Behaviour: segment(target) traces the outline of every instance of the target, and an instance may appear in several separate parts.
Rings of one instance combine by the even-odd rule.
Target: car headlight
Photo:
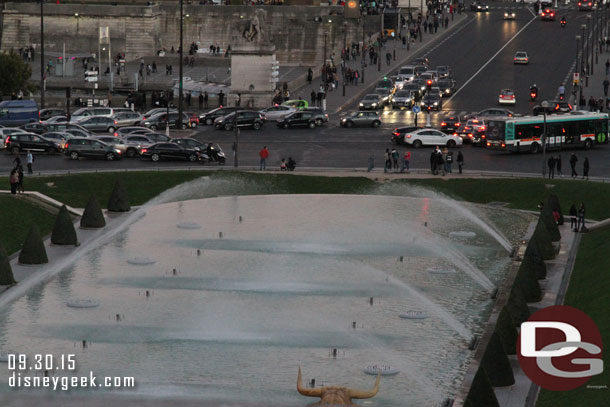
[[[121,151],[119,149],[115,149],[114,152],[118,153],[116,154],[121,154]]]
[[[372,106],[377,106],[377,103],[372,103]]]
[[[362,106],[360,107],[364,106],[364,103],[360,103],[359,106]]]
[[[342,121],[340,122],[346,122],[346,119],[344,118],[340,120]]]
[[[436,106],[438,105],[438,102],[434,102],[433,105]]]

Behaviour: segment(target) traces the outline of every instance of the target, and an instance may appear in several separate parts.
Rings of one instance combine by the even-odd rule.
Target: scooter
[[[566,28],[565,27],[567,23],[568,22],[564,19],[563,18],[560,22],[562,28]]]
[[[537,99],[537,93],[538,95],[537,91],[533,90],[530,90],[530,99],[531,101],[535,101],[536,97]]]

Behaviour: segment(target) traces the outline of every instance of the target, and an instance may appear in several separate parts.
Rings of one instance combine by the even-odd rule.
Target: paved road
[[[486,13],[471,14],[454,33],[424,52],[434,65],[450,65],[460,90],[445,103],[444,111],[431,114],[431,123],[437,127],[445,114],[464,114],[495,106],[499,90],[504,87],[514,88],[517,95],[517,105],[511,109],[518,113],[527,114],[534,104],[528,101],[528,87],[535,82],[541,91],[541,98],[554,98],[558,87],[569,75],[575,60],[575,38],[588,13],[564,10],[557,15],[567,15],[568,25],[563,30],[558,22],[542,22],[524,7],[516,7],[517,17],[514,21],[503,21],[503,8]],[[376,154],[378,167],[385,148],[391,148],[390,133],[393,128],[413,123],[412,112],[386,110],[382,114],[384,124],[378,129],[359,128],[343,129],[338,126],[338,117],[332,117],[328,125],[314,130],[304,129],[286,130],[278,129],[271,122],[261,131],[243,130],[239,136],[240,164],[245,165],[256,165],[258,161],[257,153],[263,145],[268,145],[271,154],[268,162],[271,167],[279,167],[280,158],[292,156],[299,165],[309,167],[365,167],[370,153]],[[519,172],[536,172],[541,170],[543,158],[539,155],[502,153],[465,145],[463,151],[468,169]],[[177,163],[153,163],[126,159],[119,162],[87,161],[71,162],[62,158],[40,156],[36,162],[37,169],[107,168],[111,166],[118,168],[141,168],[173,166]],[[591,176],[605,176],[610,173],[610,144],[587,152],[577,151],[582,164],[584,155],[588,156],[591,163]],[[189,134],[202,141],[217,141],[230,155],[230,147],[234,139],[233,133],[202,126]],[[428,168],[429,150],[413,150],[412,165],[417,168]],[[526,50],[532,62],[527,66],[513,65],[512,58],[517,50]],[[10,168],[11,157],[0,157],[0,168]],[[562,154],[566,168],[569,151]],[[604,61],[608,55],[600,55],[600,61]],[[602,62],[596,69],[603,69]]]

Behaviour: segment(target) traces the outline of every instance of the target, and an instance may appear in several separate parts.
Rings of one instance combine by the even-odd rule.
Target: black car
[[[7,136],[4,142],[4,148],[5,150],[15,154],[20,152],[29,150],[35,152],[46,152],[50,154],[60,153],[61,149],[61,145],[51,140],[47,140],[39,135],[31,133],[16,133]]]
[[[435,110],[439,111],[442,110],[442,99],[439,93],[431,93],[424,96],[421,101],[421,106],[422,110]]]
[[[177,129],[179,127],[178,122],[179,117],[180,117],[178,112],[170,112],[168,121],[168,112],[161,112],[163,113],[158,113],[149,118],[143,120],[137,123],[137,125],[142,126],[149,128],[153,130],[161,129],[165,129],[169,120],[169,127],[173,129]],[[184,130],[188,128],[189,124],[189,118],[187,114],[183,112],[182,116],[182,120],[181,129]]]
[[[391,141],[395,144],[405,144],[404,139],[406,134],[410,133],[416,130],[421,129],[421,127],[413,126],[406,126],[408,127],[396,128],[393,130],[392,135]]]
[[[200,153],[200,157],[203,163],[217,163],[224,166],[226,160],[226,156],[221,148],[218,144],[214,143],[205,144],[194,139],[190,138],[178,138],[173,140],[171,141],[182,146],[188,149],[192,149]]]
[[[313,113],[308,111],[297,111],[282,118],[277,120],[277,126],[286,129],[290,127],[308,127],[312,129],[316,127],[316,121],[315,117]]]
[[[448,78],[443,78],[445,79],[441,79],[437,82],[437,86],[441,91],[441,95],[442,97],[446,97],[450,96],[455,92],[456,88],[456,81],[452,79]]]
[[[563,100],[557,100],[548,102],[548,107],[545,108],[541,105],[536,105],[533,109],[533,115],[537,116],[538,115],[546,113],[549,114],[566,113],[571,112],[573,108],[567,101]]]
[[[41,109],[39,112],[39,120],[42,121],[48,120],[49,118],[57,116],[65,116],[67,115],[65,110],[64,109],[56,108],[48,108],[46,109]]]
[[[314,115],[314,119],[317,126],[321,126],[326,123],[327,123],[329,119],[328,114],[323,111],[322,108],[316,107],[309,107],[303,110],[304,111],[309,112],[313,114]]]
[[[69,156],[71,160],[77,160],[82,157],[97,158],[105,159],[111,161],[121,158],[121,152],[113,145],[105,143],[100,140],[89,138],[72,138],[65,143],[65,155]]]
[[[442,131],[448,134],[452,134],[458,132],[461,125],[461,123],[459,117],[455,116],[446,116],[448,117],[444,117],[441,123],[441,131]]]
[[[238,128],[249,127],[253,128],[255,130],[261,129],[265,120],[261,114],[257,111],[245,110],[239,110],[217,118],[214,121],[214,126],[220,129],[231,130],[235,124]]]
[[[219,117],[224,116],[237,110],[237,107],[220,107],[211,110],[205,113],[203,113],[199,116],[201,124],[201,121],[207,125],[212,125],[215,119]]]
[[[43,124],[39,123],[28,123],[18,127],[20,128],[27,132],[39,134],[43,134],[45,131],[45,127]]]
[[[140,154],[142,158],[150,158],[153,162],[157,162],[162,159],[171,160],[186,160],[190,162],[196,162],[199,158],[198,152],[193,149],[188,149],[183,147],[176,143],[166,142],[157,143],[141,149]]]

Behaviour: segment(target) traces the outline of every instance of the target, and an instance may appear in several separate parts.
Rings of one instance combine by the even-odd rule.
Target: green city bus
[[[554,114],[546,116],[546,149],[551,150],[578,148],[590,149],[595,144],[608,144],[608,113],[573,112],[568,114]],[[492,118],[487,121],[486,135],[488,148],[513,152],[526,152],[537,153],[542,151],[542,137],[544,130],[544,116],[532,116]]]

